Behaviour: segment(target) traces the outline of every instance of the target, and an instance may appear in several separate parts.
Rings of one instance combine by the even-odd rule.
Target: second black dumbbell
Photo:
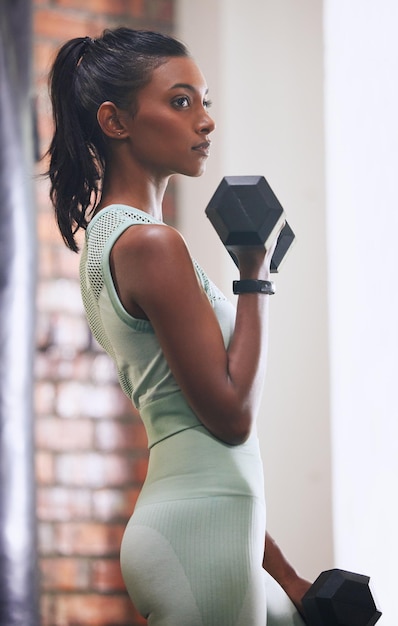
[[[370,581],[368,576],[339,569],[333,569],[322,572],[304,596],[302,602],[306,620],[307,626],[374,626],[382,614],[377,606],[369,585]]]
[[[266,180],[263,176],[229,176],[223,178],[211,199],[206,209],[206,214],[231,256],[237,264],[233,249],[238,246],[263,246],[267,249],[273,245],[282,225],[286,223],[280,234],[271,262],[271,272],[278,272],[288,250],[295,239],[295,235],[285,219],[285,214],[283,208]]]

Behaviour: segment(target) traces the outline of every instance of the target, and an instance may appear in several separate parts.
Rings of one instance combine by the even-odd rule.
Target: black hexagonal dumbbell
[[[382,614],[377,607],[369,585],[370,577],[339,569],[331,569],[321,573],[304,596],[302,602],[307,626],[374,626]]]
[[[223,178],[211,199],[206,209],[206,214],[236,264],[237,261],[233,251],[235,246],[253,246],[262,245],[267,249],[273,244],[281,226],[285,223],[278,240],[271,262],[271,272],[277,272],[295,236],[290,226],[286,223],[284,210],[266,180],[263,176],[229,176]]]

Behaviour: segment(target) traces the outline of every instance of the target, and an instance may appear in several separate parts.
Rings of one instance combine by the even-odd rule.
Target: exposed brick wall
[[[119,547],[123,531],[134,505],[147,468],[146,436],[138,416],[119,388],[113,364],[94,341],[86,323],[80,296],[78,280],[79,257],[65,247],[56,228],[48,196],[48,181],[39,177],[35,181],[39,249],[37,304],[37,351],[35,379],[37,505],[42,626],[133,626],[145,623],[136,613],[125,591],[119,568]],[[98,36],[104,28],[122,25],[138,28],[149,28],[169,33],[173,30],[173,0],[34,0],[34,72],[40,155],[48,148],[52,127],[47,85],[47,75],[55,51],[66,39],[77,36]],[[175,202],[172,188],[166,199],[166,220],[173,223]],[[38,163],[37,175],[45,170],[45,163]]]

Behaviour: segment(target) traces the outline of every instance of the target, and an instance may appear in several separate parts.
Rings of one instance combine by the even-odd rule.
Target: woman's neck
[[[134,207],[148,213],[157,219],[162,220],[162,203],[169,179],[169,177],[163,176],[157,179],[144,171],[135,171],[110,164],[107,168],[102,189],[101,200],[96,210],[96,212],[111,204],[123,204]]]

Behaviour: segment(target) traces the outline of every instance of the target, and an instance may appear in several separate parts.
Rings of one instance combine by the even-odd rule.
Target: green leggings
[[[239,499],[226,497],[217,499],[201,500],[188,500],[144,506],[137,511],[127,527],[122,546],[121,560],[124,579],[132,600],[138,610],[148,621],[148,626],[266,626],[297,626],[304,624],[294,607],[283,591],[261,567],[261,550],[255,550],[255,537],[256,515],[251,505]],[[247,523],[253,528],[247,534]]]
[[[284,591],[262,569],[265,531],[265,506],[263,497],[262,470],[256,439],[241,446],[224,446],[200,429],[194,429],[155,445],[152,452],[147,480],[135,511],[126,528],[121,549],[121,566],[127,589],[136,608],[147,620],[149,626],[266,626],[298,626],[304,624]]]

